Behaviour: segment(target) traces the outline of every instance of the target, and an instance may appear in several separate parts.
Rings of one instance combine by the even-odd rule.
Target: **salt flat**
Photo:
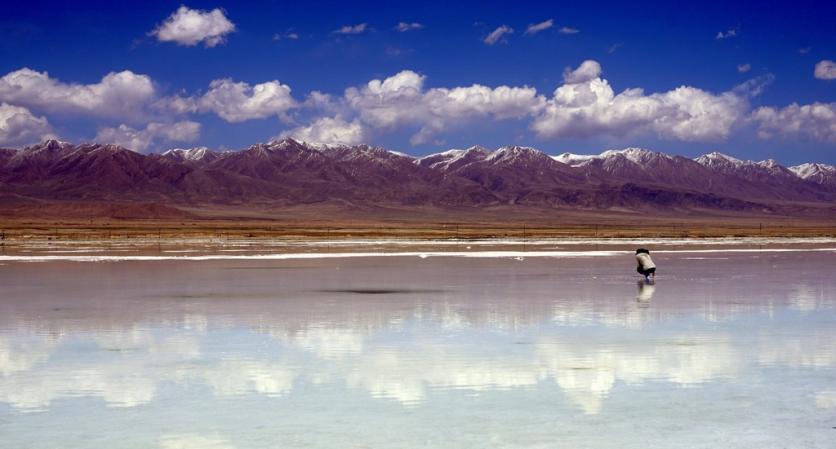
[[[704,245],[679,242],[651,247],[660,272],[655,286],[638,282],[630,247],[637,242],[527,242],[441,245],[380,243],[329,247],[311,252],[297,246],[224,253],[222,245],[205,249],[104,248],[54,254],[54,247],[8,249],[0,265],[0,448],[295,447],[465,447],[714,448],[831,447],[836,434],[836,257],[829,241],[804,241]]]

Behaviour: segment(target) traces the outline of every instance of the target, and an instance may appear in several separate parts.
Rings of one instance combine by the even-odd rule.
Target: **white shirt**
[[[645,270],[656,267],[649,254],[645,253],[640,253],[636,255],[637,262],[642,269]]]

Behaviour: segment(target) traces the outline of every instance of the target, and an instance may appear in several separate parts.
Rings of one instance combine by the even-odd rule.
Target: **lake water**
[[[74,259],[69,255],[47,258],[16,254],[0,259],[0,447],[5,448],[554,448],[834,448],[836,437],[836,250],[689,250],[653,252],[660,271],[655,285],[640,284],[630,252],[618,251],[533,257],[494,252],[487,257],[450,257],[435,253],[383,257],[285,258],[168,258]]]

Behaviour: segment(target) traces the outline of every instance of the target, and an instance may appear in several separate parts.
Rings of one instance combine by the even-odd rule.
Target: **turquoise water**
[[[0,266],[0,448],[402,448],[425,447],[488,448],[717,448],[831,448],[836,437],[836,252],[766,252],[655,253],[659,271],[657,285],[640,284],[631,255],[561,258],[372,257],[292,260],[170,260],[85,262],[9,260]]]

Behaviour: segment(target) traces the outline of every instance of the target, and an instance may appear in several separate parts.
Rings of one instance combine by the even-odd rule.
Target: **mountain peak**
[[[180,160],[193,161],[198,161],[207,157],[212,152],[207,147],[202,146],[188,149],[177,148],[166,150],[163,154],[161,155]]]
[[[820,163],[806,163],[790,167],[787,169],[800,178],[805,180],[814,182],[818,184],[836,186],[836,166]]]
[[[576,154],[568,152],[565,152],[557,156],[552,156],[553,159],[564,164],[577,167],[580,166],[587,165],[593,161],[601,158],[600,155],[588,155]]]
[[[643,164],[655,158],[663,158],[667,159],[672,158],[666,154],[636,147],[631,147],[619,150],[609,150],[602,152],[599,156],[602,158],[607,158],[620,155],[633,162],[639,164]]]
[[[574,167],[587,165],[596,160],[612,160],[618,158],[623,158],[637,164],[642,165],[656,158],[671,159],[673,158],[666,154],[636,147],[631,147],[618,150],[613,149],[604,151],[597,155],[577,154],[566,152],[552,158],[555,160]]]
[[[284,138],[267,142],[264,146],[269,149],[273,150],[282,149],[303,147],[304,148],[313,148],[313,144],[312,144],[289,137],[284,137]]]
[[[47,139],[37,144],[26,147],[23,150],[27,152],[51,151],[55,151],[62,150],[73,147],[71,143],[66,142],[55,139]]]
[[[537,149],[531,147],[517,146],[503,146],[488,155],[487,160],[493,162],[497,162],[501,161],[506,162],[514,161],[522,159],[532,159],[551,158],[543,152]]]
[[[746,161],[715,151],[710,153],[702,155],[694,159],[698,163],[704,166],[728,165],[741,166],[746,164],[750,161]]]
[[[452,149],[441,152],[428,155],[416,160],[416,164],[434,169],[447,170],[453,169],[470,163],[476,161],[486,159],[491,152],[487,149],[477,144],[466,149]]]

